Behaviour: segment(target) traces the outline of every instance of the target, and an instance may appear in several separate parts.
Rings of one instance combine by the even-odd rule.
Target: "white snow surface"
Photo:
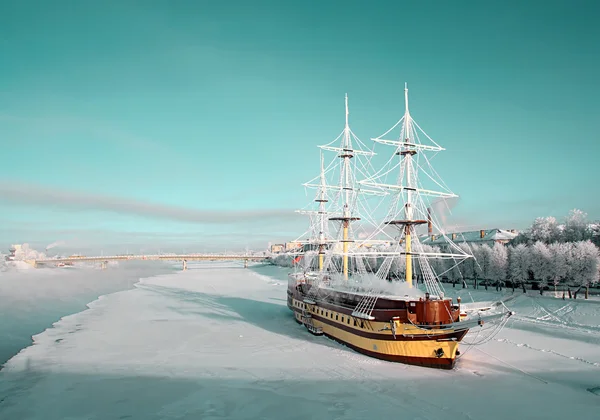
[[[250,269],[209,267],[144,279],[132,290],[106,295],[88,305],[90,309],[64,318],[33,339],[35,343],[11,359],[0,373],[0,419],[362,419],[383,417],[409,419],[495,419],[516,418],[539,419],[596,419],[600,408],[600,305],[599,301],[565,300],[519,294],[507,304],[518,312],[503,331],[492,340],[479,347],[461,346],[462,355],[453,371],[443,371],[386,362],[363,356],[326,338],[312,336],[294,320],[286,304],[286,270],[276,267]],[[464,301],[491,301],[500,297],[499,293],[449,288],[446,295],[461,295]]]

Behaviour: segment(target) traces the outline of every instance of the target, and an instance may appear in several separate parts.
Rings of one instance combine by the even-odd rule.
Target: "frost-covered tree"
[[[568,263],[571,245],[567,243],[553,243],[548,246],[551,256],[550,262],[551,264],[551,274],[550,279],[555,287],[555,293],[557,285],[566,281],[568,270]]]
[[[504,283],[507,275],[508,257],[508,253],[506,248],[503,244],[496,243],[491,250],[491,260],[489,276],[490,279],[496,282],[496,291],[500,286],[500,290]]]
[[[365,267],[368,272],[372,272],[376,273],[380,265],[379,260],[376,256],[370,256],[365,258]]]
[[[543,294],[543,289],[552,277],[552,266],[551,262],[552,256],[546,244],[538,240],[532,247],[530,255],[530,265],[534,275],[534,279],[539,281],[540,290],[540,294]]]
[[[524,231],[519,233],[516,237],[512,239],[509,243],[510,246],[516,246],[520,244],[524,244],[526,245],[530,243],[531,241],[529,237],[528,231]]]
[[[400,255],[402,256],[393,257],[389,272],[390,276],[395,277],[399,279],[405,279],[406,271],[406,259],[405,255]],[[387,249],[388,252],[396,252],[398,247],[393,246]],[[404,252],[405,248],[401,246],[400,251]],[[384,258],[381,263],[382,265],[386,263]],[[413,275],[414,277],[414,270]]]
[[[463,282],[463,276],[461,272],[460,268],[464,262],[461,264],[457,261],[453,259],[446,259],[445,262],[445,266],[446,274],[455,288],[456,282]]]
[[[525,294],[525,283],[529,277],[529,268],[530,264],[529,253],[529,249],[524,244],[520,244],[509,248],[509,269],[511,281],[513,285],[513,292],[515,284],[521,284],[523,291]]]
[[[475,286],[477,289],[477,278],[483,279],[485,280],[490,278],[490,273],[492,261],[492,249],[487,245],[481,245],[479,246],[474,246],[473,248],[474,254],[477,260],[475,266],[476,279]],[[487,281],[485,284],[486,291],[487,289]]]
[[[570,261],[570,271],[571,281],[577,286],[579,291],[583,287],[587,287],[598,282],[599,264],[599,252],[597,247],[590,241],[580,241],[572,245]]]
[[[600,246],[600,224],[589,224],[587,221],[587,214],[575,208],[565,217],[563,226],[559,226],[554,217],[539,217],[535,219],[531,226],[512,240],[510,244],[515,246],[521,243],[531,245],[538,241],[548,244],[556,242],[574,242],[591,239],[596,245]]]
[[[537,217],[534,221],[528,232],[530,240],[534,242],[540,241],[547,244],[558,241],[560,238],[560,231],[558,227],[558,223],[554,217]]]
[[[444,261],[440,258],[428,258],[427,261],[436,275],[438,275],[444,271],[445,271],[445,266]],[[422,251],[428,253],[436,253],[440,252],[440,248],[436,246],[422,245]],[[420,267],[420,263],[419,259],[415,259],[419,268],[419,273],[421,280],[423,277],[423,273]]]
[[[576,242],[591,239],[591,232],[588,227],[587,214],[577,209],[572,209],[569,213],[565,220],[564,228],[562,233],[563,241],[568,242]]]
[[[475,258],[468,258],[460,265],[459,269],[464,279],[475,279],[476,275],[475,274]],[[473,255],[473,247],[471,247],[466,243],[460,243],[459,246],[466,254]],[[463,281],[463,287],[465,287],[465,283]]]
[[[600,221],[596,220],[598,221],[593,222],[590,226],[591,241],[598,247],[600,248]]]
[[[28,243],[24,243],[15,252],[15,260],[20,261],[38,259],[42,259],[47,258],[45,254],[32,249]]]

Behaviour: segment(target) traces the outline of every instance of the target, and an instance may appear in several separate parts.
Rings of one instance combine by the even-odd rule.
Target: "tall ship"
[[[443,369],[452,369],[460,352],[459,344],[471,329],[491,326],[495,335],[513,313],[500,301],[483,308],[461,309],[461,300],[446,297],[440,278],[444,273],[458,269],[459,263],[474,256],[447,237],[448,251],[444,252],[421,243],[419,229],[435,228],[445,236],[437,216],[429,211],[432,202],[457,197],[446,185],[431,165],[432,156],[445,150],[426,134],[410,115],[408,103],[408,89],[404,88],[405,112],[403,117],[383,135],[370,140],[388,150],[383,156],[376,155],[350,130],[347,94],[344,130],[333,142],[320,146],[321,162],[319,175],[303,186],[317,190],[310,208],[299,211],[310,217],[309,230],[295,242],[301,245],[294,257],[295,268],[288,280],[287,305],[293,312],[297,322],[304,325],[312,334],[327,336],[363,354],[383,360]],[[333,153],[331,161],[325,164],[325,153]],[[394,139],[393,130],[400,130]]]

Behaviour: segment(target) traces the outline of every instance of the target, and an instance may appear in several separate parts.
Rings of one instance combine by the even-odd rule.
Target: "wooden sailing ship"
[[[427,198],[443,199],[456,196],[445,185],[434,170],[426,175],[443,190],[424,189],[418,174],[430,164],[427,154],[444,150],[428,136],[411,117],[408,106],[408,90],[405,86],[405,114],[387,133],[372,140],[378,144],[392,147],[392,158],[377,170],[372,166],[374,152],[358,148],[365,145],[353,133],[348,124],[348,100],[346,95],[346,123],[343,131],[337,139],[321,148],[321,169],[318,181],[304,184],[317,190],[315,201],[318,209],[300,211],[311,216],[310,228],[305,237],[296,241],[304,245],[304,251],[295,260],[304,257],[289,278],[287,302],[297,321],[314,334],[327,336],[361,353],[384,360],[445,369],[453,369],[459,350],[459,344],[471,328],[495,321],[504,322],[512,312],[504,311],[485,316],[480,312],[461,311],[461,302],[444,296],[443,288],[429,260],[434,259],[452,260],[455,265],[472,256],[465,252],[447,237],[451,252],[444,252],[428,249],[420,243],[417,231],[419,226],[427,223],[440,225],[429,215]],[[403,266],[404,287],[402,293],[385,292],[394,264]],[[362,195],[388,202],[384,213],[378,214],[379,205],[370,208],[367,201],[361,201]],[[323,152],[335,152],[335,164],[324,166]],[[382,138],[401,125],[399,139],[389,140]],[[414,287],[414,270],[422,280],[421,287]],[[338,185],[328,184],[327,178],[339,179]],[[329,234],[329,224],[337,226],[336,232]],[[393,183],[386,180],[396,172]]]

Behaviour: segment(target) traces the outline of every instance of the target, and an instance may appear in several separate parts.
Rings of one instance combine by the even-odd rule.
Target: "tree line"
[[[542,294],[545,288],[553,286],[555,290],[560,286],[571,294],[570,287],[575,287],[574,298],[583,287],[587,288],[599,281],[600,255],[598,247],[600,243],[600,222],[589,223],[584,212],[574,209],[565,218],[563,224],[559,224],[554,217],[542,217],[535,219],[531,226],[521,233],[506,246],[497,243],[492,247],[485,245],[468,245],[463,243],[459,245],[467,252],[471,251],[476,259],[467,259],[459,268],[451,268],[447,276],[453,283],[465,278],[475,280],[475,287],[478,287],[478,280],[482,280],[486,288],[490,282],[498,289],[507,284],[525,289],[525,283],[535,284]]]

